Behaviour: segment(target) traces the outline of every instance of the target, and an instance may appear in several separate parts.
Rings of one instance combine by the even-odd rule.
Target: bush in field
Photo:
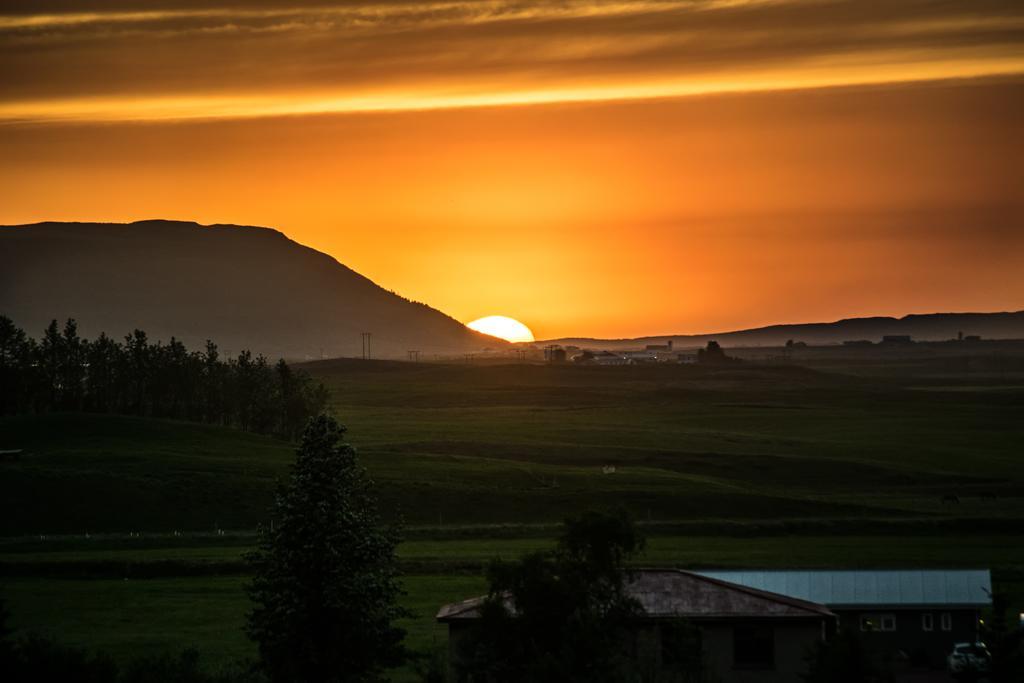
[[[641,608],[626,592],[626,562],[643,548],[644,541],[625,512],[611,515],[591,513],[569,521],[555,551],[531,553],[516,563],[493,562],[488,573],[490,589],[479,619],[468,635],[458,661],[460,676],[500,682],[528,681],[575,681],[593,683],[631,680],[633,676],[632,647],[632,622]]]
[[[254,606],[248,617],[248,634],[257,642],[262,666],[273,681],[320,683],[381,680],[384,669],[401,664],[407,655],[401,643],[405,632],[393,625],[394,620],[406,614],[396,603],[400,594],[395,553],[398,537],[395,529],[382,527],[371,481],[356,460],[355,450],[342,440],[345,429],[330,417],[322,416],[311,420],[305,431],[290,477],[279,490],[274,513],[274,529],[262,535],[258,549],[248,556],[256,574],[248,590]]]
[[[38,681],[73,681],[77,683],[115,683],[117,679],[117,667],[109,657],[103,654],[92,654],[84,650],[64,645],[50,639],[31,635],[14,642],[0,672],[0,680],[22,683]]]

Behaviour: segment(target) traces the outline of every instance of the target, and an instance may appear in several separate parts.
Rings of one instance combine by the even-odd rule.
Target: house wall
[[[734,667],[734,625],[727,623],[702,625],[704,649],[707,665],[713,680],[719,680],[724,683],[799,683],[803,680],[801,675],[807,671],[807,658],[814,646],[822,637],[822,622],[805,620],[789,622],[776,621],[773,625],[774,633],[774,667],[770,669],[742,669]]]
[[[839,618],[841,627],[860,632],[866,643],[897,659],[905,655],[911,664],[944,667],[946,657],[951,651],[955,643],[976,641],[978,636],[978,624],[979,612],[974,609],[893,609],[881,607],[868,609],[864,608],[852,609],[832,608]],[[880,631],[864,632],[860,630],[861,616],[892,614],[895,618],[895,629],[891,631]],[[932,614],[933,630],[927,631],[922,628],[922,614]],[[951,629],[947,631],[942,629],[942,613],[951,614]]]
[[[461,683],[467,679],[458,676],[456,671],[460,656],[460,650],[462,642],[466,635],[469,631],[471,624],[468,622],[453,621],[448,623],[448,680],[458,683]]]
[[[734,627],[752,624],[751,620],[734,620],[730,622],[707,622],[698,624],[701,634],[706,672],[705,680],[717,683],[802,683],[801,675],[807,671],[807,657],[814,646],[822,638],[823,626],[821,620],[799,620],[762,622],[774,628],[774,666],[770,669],[737,669],[733,664]],[[648,623],[635,631],[635,652],[641,680],[658,681],[671,680],[659,675],[662,654],[661,627],[658,623]],[[468,631],[469,623],[449,622],[449,680],[457,681],[453,664],[457,661],[460,642]]]

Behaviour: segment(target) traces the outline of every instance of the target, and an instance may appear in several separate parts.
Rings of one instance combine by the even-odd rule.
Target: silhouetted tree
[[[68,319],[65,324],[62,335],[61,383],[62,387],[62,403],[61,408],[65,410],[81,410],[83,406],[86,363],[88,344],[78,336],[77,324],[74,319]]]
[[[1024,680],[1024,627],[1013,625],[1009,617],[1010,605],[1006,595],[997,591],[992,597],[991,617],[983,627],[983,638],[988,645],[992,656],[992,683],[1014,683]]]
[[[698,349],[697,359],[698,363],[715,364],[733,361],[734,359],[726,355],[724,351],[716,340],[709,341],[705,349]]]
[[[154,354],[148,343],[148,337],[144,331],[136,329],[132,334],[126,336],[122,357],[122,377],[126,380],[123,395],[123,402],[129,413],[139,415],[147,415],[150,406],[151,374],[150,359]]]
[[[56,320],[54,319],[46,328],[40,341],[37,359],[40,375],[44,384],[43,389],[47,397],[47,405],[52,409],[59,409],[62,403],[63,397],[61,382],[61,367],[63,363],[63,340]]]
[[[610,514],[589,513],[568,522],[555,550],[530,553],[516,563],[493,562],[488,571],[490,589],[479,619],[466,638],[458,663],[460,674],[497,682],[530,681],[545,682],[552,681],[608,682],[627,680],[635,664],[632,659],[633,620],[640,614],[640,605],[626,593],[627,561],[641,551],[645,542],[626,513]]]
[[[33,359],[36,355],[34,342],[6,316],[0,316],[0,385],[4,388],[0,393],[0,414],[29,411],[34,404],[36,387],[39,383],[36,377],[38,373]]]
[[[116,342],[102,333],[95,341],[89,344],[87,355],[87,361],[88,369],[86,379],[86,407],[90,410],[98,412],[107,412],[116,410],[119,390],[118,385],[120,378],[118,374],[118,368],[120,360],[120,350]]]
[[[75,320],[67,320],[62,333],[55,319],[46,329],[38,345],[9,319],[0,315],[0,414],[73,410],[108,412],[210,422],[295,439],[308,419],[322,412],[327,402],[327,391],[303,372],[291,369],[283,360],[271,369],[265,358],[244,351],[236,361],[222,362],[215,345],[208,340],[204,353],[191,352],[174,336],[167,344],[150,342],[145,332],[137,329],[120,344],[102,333],[93,343],[79,337]]]
[[[202,406],[205,422],[229,424],[231,417],[227,404],[226,389],[227,366],[219,360],[218,345],[207,339],[204,352],[201,358],[201,377],[200,381]]]
[[[273,681],[317,682],[380,681],[384,670],[402,663],[406,654],[401,644],[404,632],[392,622],[406,613],[396,603],[400,594],[395,553],[398,537],[395,528],[382,526],[372,483],[356,460],[355,450],[342,440],[346,429],[328,416],[313,418],[305,429],[289,479],[280,487],[274,511],[273,529],[262,533],[258,549],[248,556],[256,575],[248,589],[254,607],[248,616],[247,634],[257,642],[262,665]]]
[[[892,680],[892,674],[885,669],[876,653],[872,652],[858,633],[850,630],[842,630],[827,641],[818,643],[809,658],[808,672],[802,677],[808,683],[887,683]]]

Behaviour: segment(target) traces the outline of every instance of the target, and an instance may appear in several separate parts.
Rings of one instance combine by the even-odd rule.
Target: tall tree
[[[88,369],[86,383],[87,404],[89,409],[99,412],[109,412],[118,409],[118,379],[117,372],[121,350],[116,341],[101,333],[97,339],[88,345],[87,360]]]
[[[127,412],[138,415],[145,415],[151,403],[151,388],[152,360],[154,356],[154,347],[149,346],[147,334],[143,331],[136,329],[131,334],[126,336],[123,352],[121,356],[122,366],[119,376],[123,378],[125,383],[122,391],[125,397],[125,405]]]
[[[62,348],[63,352],[61,366],[62,403],[60,407],[66,410],[82,410],[85,389],[86,359],[89,344],[79,336],[76,320],[68,318],[65,324],[62,335]]]
[[[328,415],[312,419],[306,428],[289,479],[279,487],[271,531],[263,530],[258,549],[248,556],[256,573],[248,592],[254,604],[247,621],[247,633],[257,642],[262,666],[273,681],[332,683],[381,680],[384,669],[400,664],[406,655],[401,643],[404,633],[392,623],[406,613],[396,603],[400,594],[395,553],[398,538],[396,528],[382,526],[372,483],[357,461],[355,450],[342,440],[346,429]]]
[[[33,371],[35,367],[32,361],[34,350],[32,340],[6,316],[0,316],[0,385],[4,388],[0,393],[0,414],[13,413],[26,410],[32,405]]]
[[[626,513],[621,511],[614,514],[590,513],[567,521],[565,531],[555,551],[531,553],[516,563],[493,562],[489,570],[490,591],[480,618],[464,643],[459,661],[460,674],[467,679],[479,677],[500,683],[521,681],[552,682],[616,682],[630,679],[633,673],[632,649],[633,621],[641,609],[639,604],[626,593],[626,562],[642,550],[645,542]]]
[[[41,378],[44,384],[43,392],[46,397],[47,408],[51,410],[58,409],[63,400],[62,369],[64,362],[64,341],[57,323],[54,318],[44,331],[38,350],[38,366]]]

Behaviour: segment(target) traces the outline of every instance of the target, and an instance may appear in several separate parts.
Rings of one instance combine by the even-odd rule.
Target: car
[[[953,650],[947,658],[947,668],[950,673],[956,675],[961,674],[986,673],[990,671],[991,665],[991,656],[986,645],[980,641],[975,643],[958,643],[954,645]]]

